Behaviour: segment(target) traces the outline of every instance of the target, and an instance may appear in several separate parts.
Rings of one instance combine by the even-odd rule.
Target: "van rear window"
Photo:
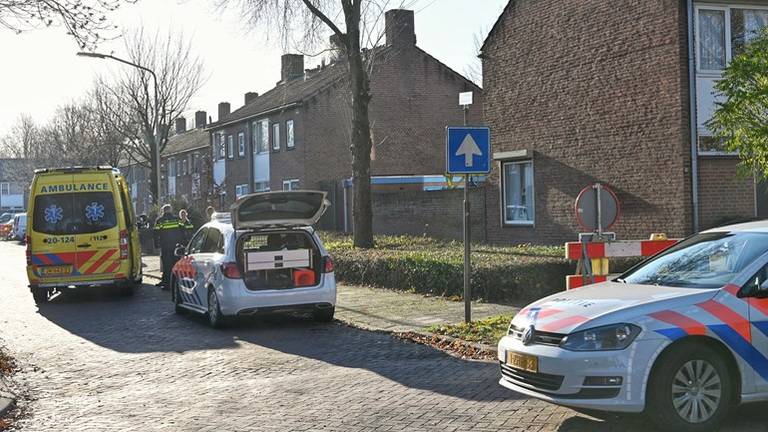
[[[113,194],[109,192],[83,192],[79,193],[71,193],[44,195],[39,195],[35,198],[33,228],[35,232],[54,235],[79,234],[85,234],[99,232],[115,227],[117,223],[117,218]]]

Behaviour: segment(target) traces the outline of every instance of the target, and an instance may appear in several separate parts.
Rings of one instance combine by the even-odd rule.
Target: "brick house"
[[[281,81],[265,94],[246,93],[243,107],[229,113],[229,104],[220,104],[219,121],[209,126],[216,159],[214,171],[219,181],[225,182],[226,198],[221,204],[229,204],[242,194],[255,191],[307,188],[340,188],[344,180],[351,177],[350,134],[346,66],[345,60],[336,60],[305,71],[303,55],[286,54],[281,58]],[[372,160],[372,176],[443,175],[445,129],[446,125],[461,125],[462,112],[458,105],[458,92],[475,91],[475,105],[469,116],[469,123],[480,124],[482,101],[480,88],[417,46],[413,11],[391,10],[385,14],[386,45],[374,48],[371,85],[372,99],[370,110],[373,143]]]
[[[161,201],[166,202],[172,199],[184,201],[190,204],[200,203],[201,200],[205,201],[210,185],[211,170],[208,163],[211,152],[209,136],[204,129],[207,123],[205,111],[196,111],[195,116],[195,128],[188,131],[185,117],[179,117],[175,123],[174,134],[170,136],[161,156]],[[126,161],[119,166],[129,183],[136,212],[148,214],[151,208],[151,199],[150,184],[151,170],[137,161]]]
[[[737,155],[723,152],[704,125],[714,110],[713,85],[731,57],[768,19],[768,1],[721,2],[662,0],[656,2],[587,0],[510,0],[482,47],[484,86],[484,120],[491,127],[495,162],[487,188],[487,239],[495,243],[522,242],[551,243],[574,240],[580,230],[574,215],[574,201],[581,188],[600,181],[618,193],[623,215],[613,229],[620,238],[647,238],[651,232],[665,232],[677,238],[730,220],[768,216],[764,188],[754,186],[754,180],[736,176]]]

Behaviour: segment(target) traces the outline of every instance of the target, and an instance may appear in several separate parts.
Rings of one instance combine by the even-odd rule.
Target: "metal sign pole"
[[[470,218],[469,184],[470,176],[465,174],[464,197],[463,207],[464,207],[463,221],[464,259],[464,292],[465,314],[465,322],[467,323],[471,322],[471,277],[470,246],[471,241]]]
[[[464,179],[463,225],[464,255],[464,292],[465,314],[465,323],[471,323],[471,262],[470,258],[471,248],[470,206],[469,196],[470,176],[467,174]],[[469,106],[464,104],[463,115],[463,122],[465,127],[467,124],[467,115]]]

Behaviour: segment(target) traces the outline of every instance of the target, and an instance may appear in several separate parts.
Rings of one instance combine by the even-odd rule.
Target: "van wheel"
[[[333,306],[328,308],[318,308],[313,311],[313,320],[320,322],[329,322],[333,321],[335,311],[335,307]]]
[[[222,314],[218,298],[214,289],[209,289],[208,294],[208,307],[207,316],[209,325],[213,328],[220,329],[225,326],[225,318]]]
[[[33,299],[36,305],[44,304],[48,301],[50,294],[50,290],[43,288],[33,288],[32,291]]]
[[[674,348],[656,361],[663,361],[663,367],[656,368],[650,378],[647,399],[648,414],[652,421],[662,430],[673,431],[699,432],[716,430],[725,418],[733,405],[734,395],[734,383],[726,362],[717,351],[704,345],[694,344],[686,344]]]

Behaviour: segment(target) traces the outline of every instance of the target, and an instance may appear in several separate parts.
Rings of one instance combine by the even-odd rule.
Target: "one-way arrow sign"
[[[457,151],[456,156],[464,156],[465,160],[465,167],[473,167],[473,156],[476,155],[481,156],[482,154],[481,150],[477,145],[471,134],[467,134],[459,147]]]
[[[489,128],[477,127],[449,127],[447,130],[446,173],[463,174],[477,174],[490,172],[490,132]]]

